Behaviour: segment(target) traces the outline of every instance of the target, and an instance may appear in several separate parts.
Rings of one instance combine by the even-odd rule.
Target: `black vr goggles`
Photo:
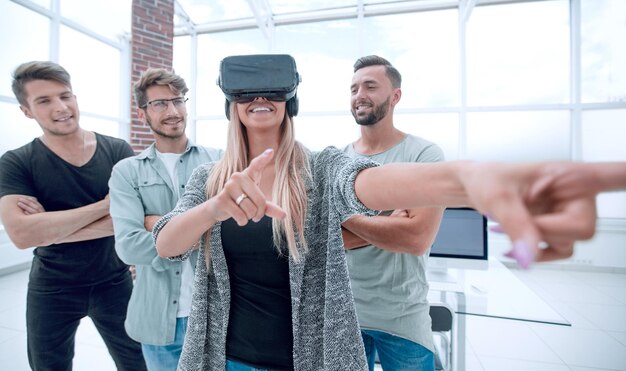
[[[226,97],[226,115],[228,119],[230,102],[243,103],[250,102],[259,96],[272,101],[286,101],[287,114],[291,117],[297,115],[298,108],[297,87],[301,80],[296,68],[295,59],[289,55],[272,54],[270,55],[246,55],[225,57],[220,64],[220,73],[217,83]]]

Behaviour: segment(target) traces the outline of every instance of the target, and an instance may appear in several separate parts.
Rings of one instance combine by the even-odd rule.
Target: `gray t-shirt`
[[[408,339],[434,351],[427,296],[429,287],[426,277],[426,267],[428,252],[423,256],[417,256],[405,253],[394,253],[370,245],[365,247],[347,251],[347,260],[351,282],[359,323],[362,329],[378,330]],[[344,148],[344,152],[352,158],[366,157],[381,164],[400,162],[436,162],[444,160],[443,152],[436,144],[408,134],[401,142],[384,152],[373,155],[362,155],[356,152],[351,144]]]

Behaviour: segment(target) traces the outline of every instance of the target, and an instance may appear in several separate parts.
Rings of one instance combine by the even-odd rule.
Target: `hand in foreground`
[[[22,210],[25,215],[31,215],[39,213],[45,212],[44,207],[38,202],[37,198],[30,196],[25,196],[19,198],[17,202],[17,206]]]
[[[144,227],[147,231],[152,232],[154,225],[160,220],[162,216],[160,215],[147,215],[145,216],[144,217]]]
[[[404,209],[395,209],[397,210],[393,210],[389,216],[394,217],[399,217],[408,218],[409,216],[408,210]]]
[[[513,248],[506,255],[516,260],[521,267],[526,268],[534,261],[546,261],[566,258],[572,255],[575,241],[589,239],[594,235],[597,216],[595,198],[598,192],[602,191],[602,184],[596,168],[589,164],[562,162],[552,162],[539,164],[523,165],[480,163],[471,164],[461,177],[462,182],[473,206],[499,223],[502,230],[509,235],[513,243]]]
[[[285,211],[273,202],[266,200],[264,195],[259,186],[263,170],[273,159],[274,153],[272,149],[268,149],[251,161],[249,167],[243,171],[238,173],[234,173],[224,186],[220,193],[205,202],[211,216],[217,221],[222,221],[232,217],[239,226],[245,226],[250,219],[257,223],[265,215],[274,218],[283,219],[286,215]]]

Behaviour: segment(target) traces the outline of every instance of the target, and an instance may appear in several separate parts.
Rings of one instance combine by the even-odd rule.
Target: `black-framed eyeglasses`
[[[145,109],[150,105],[154,111],[158,113],[165,111],[168,107],[170,101],[176,109],[180,109],[185,108],[185,104],[188,100],[188,98],[182,97],[177,97],[170,99],[158,99],[148,102],[144,105],[139,108]]]

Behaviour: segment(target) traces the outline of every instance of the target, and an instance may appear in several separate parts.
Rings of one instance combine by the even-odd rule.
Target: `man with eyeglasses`
[[[114,246],[113,228],[109,214],[108,180],[115,162],[134,154],[129,145],[122,140],[82,129],[79,124],[80,114],[68,72],[56,63],[35,61],[22,64],[14,70],[12,88],[25,116],[37,121],[44,135],[17,149],[6,152],[0,160],[0,217],[9,236],[17,247],[23,249],[35,246],[28,285],[26,315],[28,361],[32,370],[71,370],[75,335],[82,318],[89,316],[101,335],[118,370],[145,370],[140,344],[130,338],[124,328],[126,309],[133,287],[128,267],[117,257]]]
[[[152,227],[160,217],[173,209],[184,190],[185,184],[196,166],[217,160],[222,156],[222,151],[198,146],[192,143],[185,134],[187,114],[185,94],[189,91],[183,78],[165,69],[147,69],[134,85],[134,91],[138,117],[150,126],[155,142],[140,154],[122,161],[114,167],[109,183],[111,203],[111,214],[114,226],[117,252],[121,259],[127,263],[135,266],[136,272],[135,286],[128,307],[128,312],[125,324],[128,335],[141,343],[145,360],[149,370],[175,370],[181,353],[191,302],[193,274],[197,257],[197,250],[193,252],[191,258],[184,261],[173,261],[158,257],[152,235]]]

